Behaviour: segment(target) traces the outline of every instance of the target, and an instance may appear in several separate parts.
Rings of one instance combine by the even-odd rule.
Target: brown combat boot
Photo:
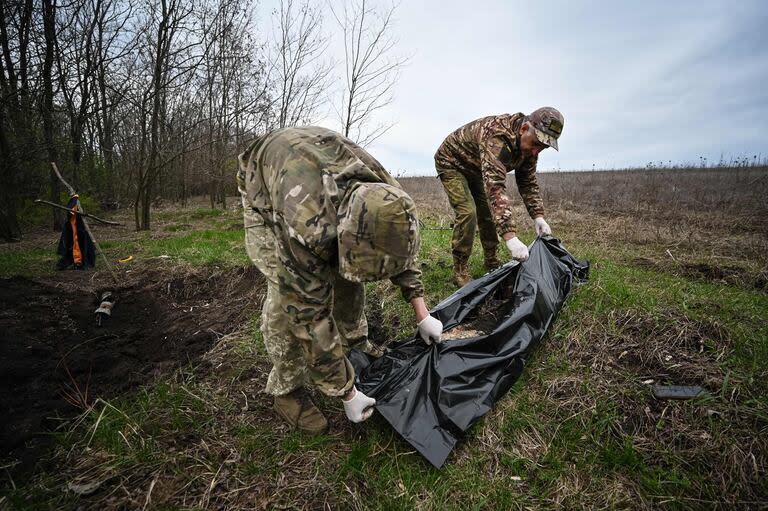
[[[501,266],[501,263],[497,256],[495,249],[493,252],[486,252],[484,255],[484,264],[485,270],[489,272]]]
[[[452,281],[454,285],[458,287],[462,287],[471,281],[472,279],[469,273],[468,262],[467,260],[454,256],[453,278]]]
[[[311,400],[309,395],[302,387],[286,395],[274,397],[274,409],[290,426],[310,434],[322,434],[328,430],[328,422],[321,412],[314,404]]]

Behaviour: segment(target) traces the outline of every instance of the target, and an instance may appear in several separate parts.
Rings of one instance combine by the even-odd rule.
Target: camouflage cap
[[[339,272],[343,278],[356,282],[363,282],[383,279],[398,275],[414,264],[419,250],[420,240],[415,204],[406,192],[394,186],[381,183],[360,183],[348,194],[339,211],[341,216],[337,231],[338,236]]]
[[[559,151],[557,141],[563,129],[564,119],[561,113],[556,109],[552,107],[543,107],[536,110],[527,116],[534,128],[535,134],[540,142]]]

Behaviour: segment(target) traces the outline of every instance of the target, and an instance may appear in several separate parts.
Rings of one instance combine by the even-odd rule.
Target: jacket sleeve
[[[424,288],[421,277],[421,271],[417,268],[410,268],[401,273],[390,278],[391,282],[396,285],[399,286],[403,297],[406,302],[410,302],[412,299],[424,296]]]
[[[544,215],[544,210],[536,175],[537,157],[526,159],[521,168],[515,171],[515,177],[519,193],[531,218]]]
[[[506,142],[499,136],[490,136],[480,141],[480,162],[482,178],[492,215],[499,237],[506,233],[516,231],[512,209],[506,186],[507,168],[502,162],[503,152],[508,150]]]

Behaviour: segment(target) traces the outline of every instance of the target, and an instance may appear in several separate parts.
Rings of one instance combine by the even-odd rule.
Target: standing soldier
[[[258,138],[239,158],[238,184],[243,203],[247,254],[265,276],[268,286],[262,313],[262,331],[267,352],[273,364],[265,390],[274,397],[274,410],[292,426],[311,433],[323,433],[329,424],[302,387],[308,378],[323,394],[342,398],[347,418],[358,423],[371,416],[375,401],[354,388],[354,370],[345,354],[352,346],[371,351],[364,312],[365,297],[364,282],[387,278],[400,287],[404,298],[414,307],[420,335],[428,343],[441,341],[442,323],[427,312],[417,256],[420,242],[415,206],[411,198],[372,156],[343,136],[321,127],[283,128]]]
[[[435,154],[436,169],[455,213],[452,247],[454,263],[453,283],[460,287],[471,280],[467,266],[477,225],[479,229],[486,270],[490,270],[500,265],[496,252],[500,235],[515,260],[524,261],[528,258],[528,249],[517,237],[510,200],[506,187],[507,173],[514,170],[517,187],[530,216],[534,219],[537,236],[551,235],[551,230],[544,218],[544,212],[535,173],[539,152],[548,147],[558,148],[557,141],[563,129],[563,116],[553,107],[543,107],[527,116],[521,113],[485,117],[471,122],[451,133],[443,142]]]

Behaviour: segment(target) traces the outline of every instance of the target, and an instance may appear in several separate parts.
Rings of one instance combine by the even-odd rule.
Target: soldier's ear
[[[527,121],[523,123],[520,128],[520,133],[523,134],[527,132],[530,127],[529,121],[528,123]]]

